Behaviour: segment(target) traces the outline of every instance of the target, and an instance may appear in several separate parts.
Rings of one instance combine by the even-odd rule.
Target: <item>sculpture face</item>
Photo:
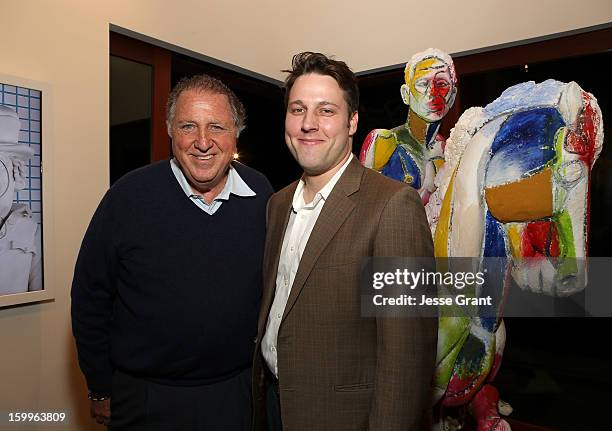
[[[433,122],[440,121],[446,114],[452,105],[454,101],[456,90],[452,80],[448,65],[437,58],[433,57],[422,60],[416,64],[411,80],[407,83],[409,88],[408,101],[411,110],[427,122]]]

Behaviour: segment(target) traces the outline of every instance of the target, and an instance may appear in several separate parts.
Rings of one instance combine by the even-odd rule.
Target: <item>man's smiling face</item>
[[[173,153],[185,176],[196,193],[216,195],[223,189],[229,165],[236,151],[237,139],[237,130],[235,126],[227,96],[211,92],[196,90],[185,90],[177,99],[175,112],[171,127],[172,147]]]
[[[352,137],[357,128],[357,113],[349,113],[343,91],[333,77],[314,73],[299,76],[292,87],[289,95],[285,123],[285,139],[290,151],[307,175],[314,176],[335,172],[350,154],[352,146]]]

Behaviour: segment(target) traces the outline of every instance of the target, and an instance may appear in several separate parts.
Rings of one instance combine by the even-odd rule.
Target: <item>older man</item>
[[[264,292],[258,327],[258,341],[254,369],[255,425],[259,429],[284,430],[384,431],[427,429],[429,421],[430,386],[435,360],[437,323],[435,319],[399,318],[367,318],[362,315],[359,282],[362,262],[369,257],[402,256],[433,257],[432,242],[423,206],[415,189],[363,167],[351,153],[353,136],[358,124],[358,90],[355,77],[346,64],[317,53],[303,53],[295,56],[286,82],[287,104],[285,123],[285,140],[291,152],[304,171],[300,179],[272,196],[268,209],[268,228],[264,261]]]
[[[72,292],[73,329],[77,344],[80,364],[90,390],[92,416],[113,430],[247,430],[250,424],[250,367],[261,289],[261,270],[265,224],[265,206],[273,188],[262,174],[233,161],[237,137],[244,126],[244,108],[233,92],[217,79],[203,75],[181,80],[173,90],[168,101],[167,122],[174,158],[139,169],[123,177],[106,194],[93,217],[84,239],[76,266]]]
[[[32,217],[29,207],[21,203],[13,204],[14,192],[24,188],[26,177],[26,167],[25,162],[33,155],[33,150],[26,144],[18,142],[20,122],[16,112],[11,108],[0,105],[0,295],[42,290],[41,251],[41,237],[39,225]]]

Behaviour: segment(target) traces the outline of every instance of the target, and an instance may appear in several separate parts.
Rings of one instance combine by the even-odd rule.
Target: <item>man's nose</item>
[[[213,145],[213,140],[207,130],[204,129],[198,133],[195,140],[194,145],[200,151],[204,152],[210,149]]]
[[[311,112],[312,111],[307,111],[303,117],[302,125],[301,128],[303,132],[308,132],[313,131],[318,129],[318,119],[315,113]]]

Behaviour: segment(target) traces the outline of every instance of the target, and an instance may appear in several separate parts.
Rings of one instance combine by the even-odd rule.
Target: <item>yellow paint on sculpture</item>
[[[373,169],[381,171],[387,163],[390,158],[395,150],[397,146],[397,141],[394,135],[389,131],[380,131],[377,135],[374,142],[374,164]]]
[[[451,216],[453,187],[457,170],[455,170],[449,182],[443,201],[434,237],[434,255],[437,257],[448,257],[448,243],[450,227]]]
[[[418,63],[415,67],[414,72],[412,77],[412,81],[409,82],[409,71],[405,69],[405,82],[410,85],[411,91],[416,89],[414,87],[414,82],[419,78],[429,73],[432,65],[437,62],[442,63],[438,58],[432,57],[423,60]]]
[[[532,221],[552,216],[553,210],[552,173],[551,168],[547,168],[542,171],[527,178],[517,181],[499,186],[488,188],[485,191],[485,197],[489,210],[494,217],[502,223]]]
[[[429,127],[429,123],[425,121],[416,114],[414,112],[411,108],[408,113],[408,128],[410,132],[415,139],[422,144],[426,141],[426,135]],[[412,94],[418,95],[416,92]]]
[[[521,256],[521,240],[522,230],[523,230],[521,225],[513,224],[508,224],[506,230],[508,237],[512,256],[519,257]]]

